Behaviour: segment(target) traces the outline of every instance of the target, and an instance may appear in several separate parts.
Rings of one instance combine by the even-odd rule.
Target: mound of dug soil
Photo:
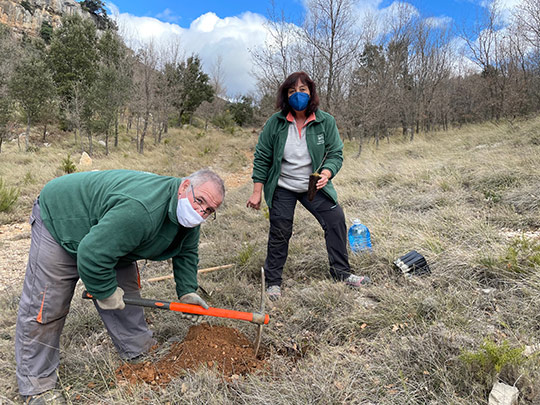
[[[124,364],[116,370],[117,381],[125,381],[132,384],[143,381],[153,385],[164,385],[188,369],[193,370],[203,366],[215,369],[228,379],[236,375],[245,375],[264,368],[264,361],[256,358],[252,345],[245,336],[236,329],[220,326],[211,326],[206,324],[191,327],[183,342],[173,344],[168,352],[164,357],[153,362],[147,361],[137,364]]]

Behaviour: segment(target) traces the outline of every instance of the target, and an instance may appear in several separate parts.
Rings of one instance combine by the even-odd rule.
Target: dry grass
[[[158,392],[147,386],[129,387],[115,385],[113,372],[119,360],[91,304],[74,299],[63,336],[60,378],[66,391],[83,403],[308,404],[485,404],[495,378],[520,388],[520,404],[540,404],[540,368],[537,355],[507,360],[503,348],[521,348],[539,343],[540,317],[540,216],[538,200],[540,189],[540,118],[513,124],[472,126],[449,132],[419,135],[412,144],[397,137],[378,146],[364,145],[362,157],[355,159],[356,144],[346,143],[344,167],[335,181],[348,221],[358,218],[371,229],[374,253],[350,257],[356,272],[371,276],[374,285],[357,292],[327,279],[327,256],[319,225],[302,207],[298,207],[289,258],[284,271],[284,297],[269,308],[271,323],[264,336],[265,353],[270,372],[225,382],[209,370],[192,371]],[[200,284],[212,295],[206,298],[212,305],[250,311],[257,309],[259,297],[258,272],[265,258],[268,224],[264,212],[247,211],[244,204],[250,193],[249,166],[256,135],[248,131],[233,135],[213,132],[203,136],[198,128],[173,130],[166,145],[148,145],[144,157],[136,154],[125,135],[121,147],[106,158],[99,149],[93,169],[131,168],[181,176],[201,167],[211,166],[228,180],[228,195],[216,221],[202,226],[201,267],[235,263],[235,268],[200,276]],[[59,174],[57,168],[68,151],[75,157],[77,148],[53,138],[53,145],[33,153],[19,153],[13,144],[4,145],[0,173],[8,185],[20,187],[21,195],[14,211],[0,216],[0,223],[25,220],[34,197],[44,183]],[[13,337],[19,289],[7,291],[1,298],[0,332],[0,399],[7,401],[16,398],[13,351]],[[182,338],[190,326],[167,311],[146,311],[159,342]],[[392,261],[413,248],[425,255],[432,270],[432,276],[405,278],[394,271]],[[144,284],[143,296],[173,299],[172,281]],[[149,263],[142,278],[170,273],[166,263]],[[210,320],[238,328],[252,338],[256,327],[240,322]],[[494,361],[482,350],[486,341],[495,346]],[[493,361],[503,364],[494,373]],[[478,364],[469,358],[486,360]]]

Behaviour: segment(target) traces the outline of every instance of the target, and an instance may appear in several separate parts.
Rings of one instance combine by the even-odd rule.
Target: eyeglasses
[[[203,209],[202,205],[204,202],[204,200],[200,198],[195,196],[193,186],[191,185],[192,194],[194,202],[200,207],[199,212],[203,214],[203,217],[206,217],[206,219],[215,220],[216,218],[216,211],[212,208]]]

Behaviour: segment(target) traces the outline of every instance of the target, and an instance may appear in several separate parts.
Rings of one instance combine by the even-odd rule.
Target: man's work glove
[[[125,304],[123,300],[124,293],[123,288],[117,287],[113,294],[106,298],[101,300],[97,299],[96,301],[100,308],[104,310],[121,310],[125,308]]]
[[[209,308],[208,304],[196,293],[189,293],[180,297],[180,302],[188,304],[192,304],[201,306],[205,309]],[[203,315],[182,313],[181,318],[189,320],[194,324],[198,324],[202,322]]]

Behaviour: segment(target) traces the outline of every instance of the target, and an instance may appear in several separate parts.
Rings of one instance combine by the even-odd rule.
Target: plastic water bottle
[[[350,246],[353,253],[360,253],[364,251],[371,251],[372,247],[370,233],[369,229],[361,223],[359,219],[355,219],[352,226],[348,229],[348,237]]]

